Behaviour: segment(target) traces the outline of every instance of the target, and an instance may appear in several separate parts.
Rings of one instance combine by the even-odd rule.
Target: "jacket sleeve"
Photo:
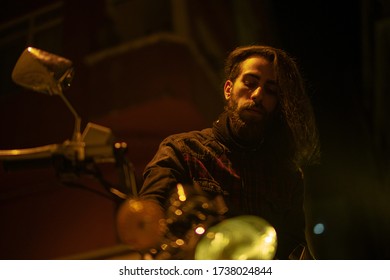
[[[280,237],[279,252],[279,258],[284,259],[293,259],[300,258],[296,255],[300,255],[302,251],[307,245],[305,233],[305,228],[306,220],[305,222],[304,203],[304,187],[303,174],[300,172],[296,174],[295,179],[293,184],[292,199],[292,203],[290,208],[285,212],[284,217],[283,227],[278,230],[278,234]]]
[[[290,252],[289,259],[314,259],[310,252],[307,240],[307,232],[306,217],[307,217],[305,209],[305,184],[303,171],[300,168],[299,175],[297,181],[293,199],[294,203],[291,211],[288,213],[287,218],[288,221],[295,221],[290,227],[295,234],[291,237],[295,241],[297,245],[295,246],[294,250]]]
[[[139,196],[144,199],[157,201],[164,209],[167,205],[167,201],[171,193],[178,183],[187,184],[189,179],[188,171],[186,170],[182,152],[180,149],[179,140],[174,136],[170,136],[161,142],[157,152],[151,161],[147,164],[143,175],[144,181],[139,193]]]

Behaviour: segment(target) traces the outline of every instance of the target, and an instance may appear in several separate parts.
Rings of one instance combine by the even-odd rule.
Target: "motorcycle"
[[[227,209],[221,197],[211,199],[195,186],[184,186],[179,183],[170,196],[168,209],[164,212],[158,204],[138,198],[134,167],[126,156],[127,142],[116,142],[111,128],[89,122],[81,133],[81,118],[72,105],[64,95],[64,91],[70,87],[74,74],[73,62],[65,58],[30,46],[20,56],[12,72],[12,78],[15,83],[25,88],[41,93],[60,97],[74,117],[74,129],[72,137],[62,143],[22,149],[0,150],[0,160],[7,169],[17,165],[35,164],[41,161],[45,161],[54,166],[60,181],[66,185],[78,185],[77,179],[80,174],[87,174],[96,178],[114,200],[118,202],[117,221],[117,230],[121,241],[132,249],[141,252],[143,259],[272,259],[276,252],[277,236],[274,228],[266,220],[253,216],[242,216],[226,219],[224,215]],[[98,165],[105,162],[113,163],[119,171],[120,183],[115,185],[105,179]]]
[[[118,211],[118,223],[119,233],[123,241],[134,249],[139,250],[146,259],[153,259],[219,260],[260,260],[273,259],[276,252],[277,238],[275,229],[265,220],[256,216],[246,215],[229,218],[224,217],[228,210],[221,196],[211,198],[195,185],[186,185],[178,184],[169,197],[169,206],[164,213],[159,206],[150,201],[144,201],[140,199],[128,199]]]

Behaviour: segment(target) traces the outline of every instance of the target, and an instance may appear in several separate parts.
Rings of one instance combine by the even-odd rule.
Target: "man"
[[[142,199],[157,201],[162,207],[167,207],[167,201],[172,191],[178,184],[198,186],[211,197],[222,196],[228,209],[227,216],[247,215],[256,215],[265,219],[275,228],[278,236],[277,259],[288,259],[293,251],[306,245],[305,238],[305,218],[303,210],[304,192],[302,168],[316,162],[319,156],[318,136],[312,108],[309,99],[304,90],[303,81],[295,63],[284,51],[268,46],[249,46],[236,48],[227,58],[225,66],[225,75],[224,94],[226,101],[225,110],[211,128],[169,136],[161,144],[155,156],[145,169],[144,182],[139,194]]]

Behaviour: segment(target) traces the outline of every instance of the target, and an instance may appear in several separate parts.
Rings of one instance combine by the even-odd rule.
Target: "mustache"
[[[262,112],[265,112],[265,109],[261,103],[257,103],[253,101],[249,101],[247,102],[241,106],[240,110],[254,109],[258,110]]]

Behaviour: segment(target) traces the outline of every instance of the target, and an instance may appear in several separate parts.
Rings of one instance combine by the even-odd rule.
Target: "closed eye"
[[[259,78],[257,76],[247,75],[245,77],[244,75],[243,84],[249,89],[254,89],[258,87],[259,85]]]
[[[278,91],[278,89],[276,85],[272,85],[266,84],[264,88],[266,93],[270,94],[271,95],[277,95]]]
[[[243,77],[242,81],[245,87],[252,91],[253,90],[257,89],[260,85],[261,77],[252,73],[246,73]],[[267,80],[263,86],[265,93],[271,95],[277,95],[279,91],[279,88],[275,80]]]

